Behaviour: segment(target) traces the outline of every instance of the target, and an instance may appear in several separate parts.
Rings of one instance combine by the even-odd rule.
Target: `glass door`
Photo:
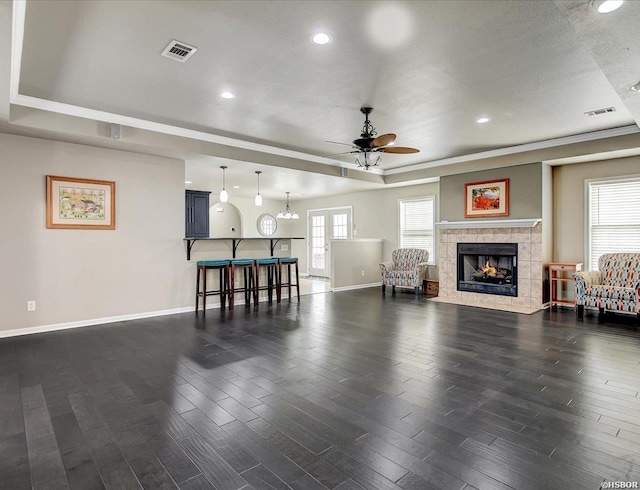
[[[326,211],[311,211],[309,214],[309,274],[314,276],[329,277],[329,242],[327,230],[329,221],[329,213]]]
[[[317,210],[309,211],[309,274],[313,276],[330,277],[330,240],[348,239],[352,238],[352,208],[334,208],[336,209]]]

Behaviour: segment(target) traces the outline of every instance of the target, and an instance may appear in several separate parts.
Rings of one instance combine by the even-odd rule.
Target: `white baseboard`
[[[381,282],[375,282],[377,283],[372,283],[357,285],[347,286],[335,288],[332,288],[328,289],[332,292],[335,292],[351,290],[367,288],[375,287],[379,287],[381,286]]]
[[[19,329],[0,331],[0,338],[39,333],[96,325],[103,324],[162,316],[189,312],[194,310],[194,306],[170,309],[122,315],[92,319],[38,326]]]

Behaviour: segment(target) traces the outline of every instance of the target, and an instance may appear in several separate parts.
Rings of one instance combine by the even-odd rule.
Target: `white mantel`
[[[436,225],[441,229],[459,229],[494,228],[532,228],[542,222],[542,218],[534,218],[530,219],[513,219],[491,220],[445,221],[437,222]]]

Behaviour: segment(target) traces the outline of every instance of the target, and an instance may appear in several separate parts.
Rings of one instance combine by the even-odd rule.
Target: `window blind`
[[[417,248],[429,250],[429,263],[435,262],[434,236],[435,208],[435,200],[433,196],[408,200],[400,200],[400,248]]]
[[[588,205],[589,216],[588,245],[589,250],[588,257],[590,270],[598,270],[598,258],[604,253],[627,252],[640,252],[640,177],[631,179],[589,182]]]

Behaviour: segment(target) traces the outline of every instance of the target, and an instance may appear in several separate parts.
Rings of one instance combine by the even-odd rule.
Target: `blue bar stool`
[[[220,300],[221,308],[225,308],[225,303],[228,292],[230,265],[229,260],[212,260],[208,261],[197,261],[197,277],[195,307],[196,314],[199,308],[199,299],[202,298],[203,308],[203,312],[206,312],[206,300],[207,296],[216,295],[220,295]],[[215,270],[219,271],[219,288],[216,290],[207,290],[207,270]],[[199,288],[202,284],[202,290]]]
[[[277,301],[279,304],[281,300],[280,296],[281,292],[279,287],[280,279],[278,263],[278,258],[264,258],[255,260],[255,276],[254,299],[254,306],[258,307],[259,301],[259,294],[261,290],[268,290],[268,302],[272,304],[273,298],[273,291],[275,288]],[[260,285],[260,268],[265,266],[267,274],[267,284],[263,286]]]
[[[255,261],[252,259],[231,259],[230,272],[229,297],[229,310],[234,309],[235,292],[244,292],[245,296],[245,306],[248,307],[250,305],[251,297],[253,290]],[[244,287],[238,288],[235,287],[235,278],[237,269],[241,269],[243,272]]]
[[[284,286],[288,288],[288,292],[289,300],[291,300],[291,292],[292,286],[296,288],[297,292],[297,298],[300,302],[299,280],[298,259],[297,257],[282,257],[278,259],[278,266],[280,279],[279,290]],[[287,282],[283,282],[282,268],[285,265],[287,269]],[[295,277],[296,281],[294,284],[292,281],[291,270],[291,265],[295,265]],[[281,291],[280,294],[281,297]]]

